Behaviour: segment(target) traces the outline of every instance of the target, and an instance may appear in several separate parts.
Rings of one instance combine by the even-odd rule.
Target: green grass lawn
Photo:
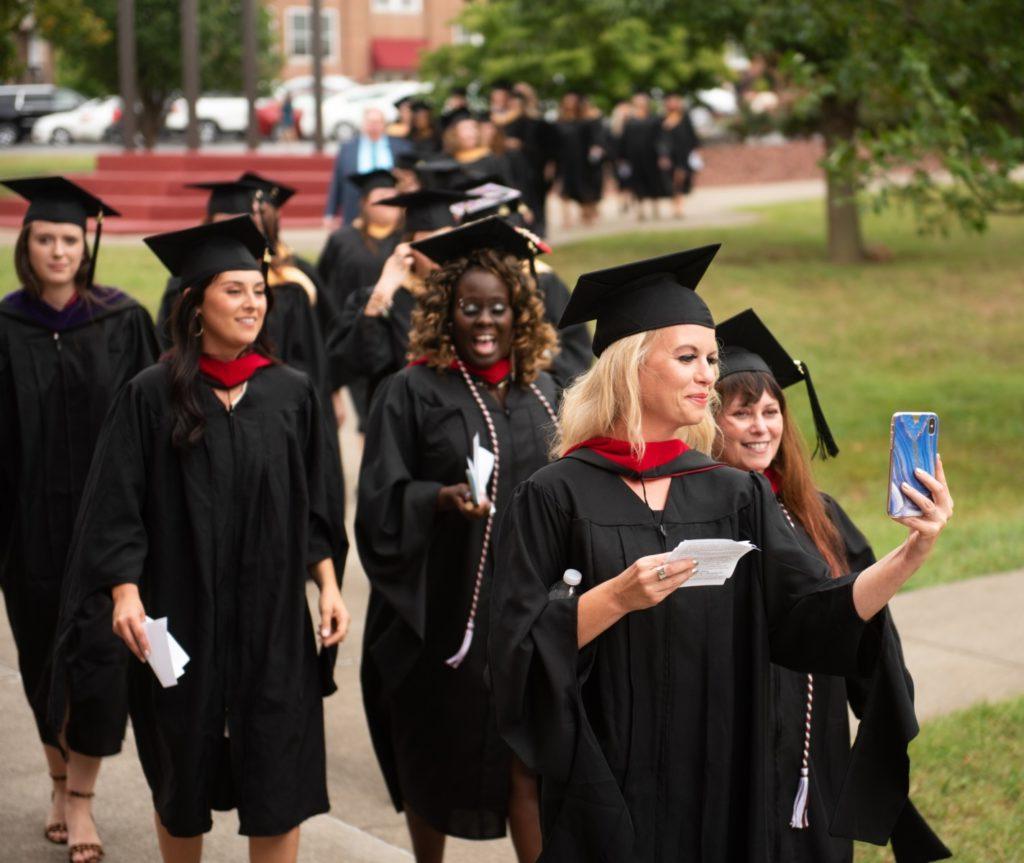
[[[52,152],[34,152],[28,153],[6,152],[0,155],[0,179],[7,179],[30,176],[40,176],[89,172],[95,168],[96,158],[94,153],[79,152],[72,148],[55,148]],[[0,197],[15,194],[4,187],[0,187]]]
[[[911,744],[912,770],[911,796],[918,808],[961,863],[1021,863],[1024,859],[1024,733],[1024,698],[992,705],[981,705],[925,723],[919,737]],[[856,863],[882,863],[893,859],[890,851],[867,845],[857,845]]]
[[[941,417],[941,449],[957,502],[956,516],[929,564],[910,584],[911,588],[1024,566],[1024,499],[1014,482],[1024,471],[1024,450],[1017,441],[1024,433],[1024,248],[1022,219],[998,218],[983,236],[918,237],[909,222],[895,214],[865,219],[866,235],[892,252],[889,261],[858,266],[837,266],[825,262],[821,205],[808,203],[764,208],[759,224],[730,228],[624,234],[567,245],[556,250],[549,260],[571,286],[580,272],[709,242],[723,241],[723,248],[700,288],[719,320],[752,305],[795,356],[808,362],[841,451],[840,458],[816,465],[820,486],[836,496],[881,553],[899,543],[904,531],[885,517],[889,417],[896,410],[935,410]],[[141,243],[133,246],[108,244],[101,253],[100,281],[122,287],[155,310],[167,274]],[[804,430],[812,429],[803,390],[797,386],[790,399]],[[0,295],[16,288],[12,267],[0,268]],[[10,246],[0,254],[10,261]]]

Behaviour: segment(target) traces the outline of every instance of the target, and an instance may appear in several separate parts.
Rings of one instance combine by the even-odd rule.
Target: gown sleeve
[[[573,521],[547,491],[529,480],[517,487],[497,537],[496,560],[504,562],[502,577],[493,579],[488,660],[499,732],[519,758],[542,777],[545,859],[573,862],[629,860],[633,843],[632,822],[621,792],[587,718],[580,689],[594,660],[597,642],[578,649],[577,621],[578,599],[549,599],[549,590],[567,566]],[[604,817],[594,820],[594,811],[601,811]]]
[[[78,621],[87,601],[119,584],[140,584],[149,545],[144,515],[148,471],[146,454],[150,444],[150,411],[137,385],[133,381],[121,389],[111,406],[103,425],[87,478],[69,550],[52,662],[53,674],[47,716],[49,726],[57,732],[63,725],[67,695],[66,672],[68,658],[74,652]]]
[[[888,609],[881,613],[884,632],[879,658],[870,674],[845,678],[850,707],[860,721],[847,768],[830,825],[832,835],[859,839],[881,845],[891,840],[896,863],[927,863],[952,857],[951,853],[921,815],[909,798],[909,763],[908,746],[919,730],[914,710],[914,690],[912,678],[905,665],[900,639]],[[826,495],[824,499],[828,515],[838,529],[844,544],[850,569],[860,571],[876,561],[867,539],[837,502]]]
[[[383,384],[375,398],[367,424],[364,453],[359,478],[355,530],[359,555],[371,584],[420,639],[425,635],[427,552],[434,527],[437,497],[442,483],[419,479],[415,476],[418,447],[418,413],[416,399],[406,376],[400,375]]]
[[[374,380],[395,371],[395,359],[392,344],[391,324],[388,318],[381,316],[375,317],[364,315],[364,308],[372,292],[372,286],[352,292],[348,297],[340,317],[338,334],[339,342],[338,355],[343,366],[352,377],[365,377]]]

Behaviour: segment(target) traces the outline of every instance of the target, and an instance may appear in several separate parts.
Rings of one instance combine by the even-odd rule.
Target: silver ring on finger
[[[668,574],[664,565],[660,565],[654,569],[655,572],[659,581],[662,581],[666,579]]]

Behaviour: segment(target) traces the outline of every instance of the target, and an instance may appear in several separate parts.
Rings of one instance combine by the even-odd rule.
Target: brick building
[[[325,47],[324,58],[324,75],[345,75],[362,82],[375,79],[415,77],[419,53],[458,40],[462,35],[452,22],[466,0],[322,0]],[[268,8],[273,12],[285,61],[281,74],[284,79],[311,73],[311,17],[309,0],[266,0]]]

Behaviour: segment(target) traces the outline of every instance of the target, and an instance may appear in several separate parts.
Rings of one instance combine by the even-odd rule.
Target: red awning
[[[371,41],[371,60],[374,71],[407,70],[416,70],[419,65],[419,53],[427,47],[427,39],[418,39],[378,38]]]

